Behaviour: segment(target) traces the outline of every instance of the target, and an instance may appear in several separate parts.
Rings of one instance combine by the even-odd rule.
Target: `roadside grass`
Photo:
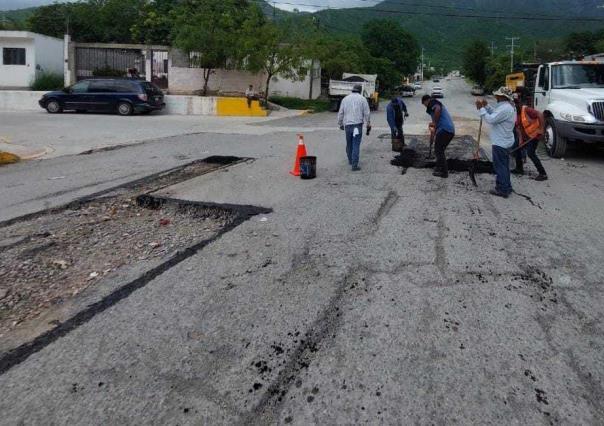
[[[304,110],[309,110],[315,113],[327,111],[329,110],[329,101],[317,99],[318,100],[308,100],[290,97],[273,96],[269,98],[269,101],[273,103],[289,109]]]
[[[30,88],[35,91],[44,91],[59,90],[64,87],[64,77],[59,74],[48,72],[40,72],[31,83]]]

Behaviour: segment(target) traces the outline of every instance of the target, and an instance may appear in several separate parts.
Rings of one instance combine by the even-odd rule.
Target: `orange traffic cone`
[[[289,173],[295,176],[300,176],[300,161],[301,157],[303,157],[307,156],[306,148],[304,143],[304,139],[303,135],[298,135],[298,144],[295,162],[293,170]]]

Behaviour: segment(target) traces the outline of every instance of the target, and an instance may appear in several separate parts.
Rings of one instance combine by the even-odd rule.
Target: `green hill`
[[[414,35],[426,50],[426,58],[434,65],[443,65],[448,69],[460,67],[461,61],[461,54],[466,44],[472,39],[479,38],[496,45],[496,52],[508,51],[506,37],[520,37],[520,45],[531,52],[535,41],[559,38],[574,31],[596,30],[604,27],[604,9],[599,7],[600,0],[494,0],[432,0],[428,2],[409,3],[390,0],[373,7],[352,9],[326,10],[316,13],[323,27],[332,33],[358,33],[363,24],[371,19],[384,18],[395,19]],[[577,18],[588,17],[592,19],[601,19],[600,23]],[[484,16],[499,16],[498,20]],[[532,20],[532,18],[543,18],[544,20]]]
[[[26,21],[36,8],[27,8],[23,9],[4,11],[0,11],[0,22],[4,22],[11,23],[20,28],[25,28]]]

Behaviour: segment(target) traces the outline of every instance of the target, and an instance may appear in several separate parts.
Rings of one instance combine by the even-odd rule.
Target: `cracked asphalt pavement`
[[[152,196],[194,202],[263,207],[273,211],[252,216],[129,295],[26,357],[0,375],[2,424],[485,424],[602,424],[604,413],[604,275],[601,264],[604,251],[604,155],[598,150],[575,150],[564,160],[545,160],[550,180],[542,184],[526,177],[512,178],[517,194],[505,200],[488,195],[494,176],[478,175],[479,187],[474,189],[466,173],[452,174],[448,180],[432,177],[430,169],[409,169],[405,175],[393,165],[389,140],[377,138],[386,121],[382,110],[373,122],[377,130],[362,143],[361,172],[351,173],[344,154],[343,134],[335,128],[335,114],[287,118],[273,123],[278,131],[257,135],[201,134],[159,139],[112,151],[19,164],[0,169],[0,176],[14,191],[3,189],[2,220],[95,192],[109,186],[211,155],[232,155],[254,159],[159,190]],[[308,152],[318,156],[318,178],[304,182],[289,175],[297,140],[286,128],[304,129]],[[447,106],[464,119],[470,134],[476,121],[466,86],[460,81],[445,84]],[[409,129],[424,129],[428,122],[417,98],[411,101]],[[66,178],[48,182],[50,176]],[[333,121],[334,130],[323,128]]]

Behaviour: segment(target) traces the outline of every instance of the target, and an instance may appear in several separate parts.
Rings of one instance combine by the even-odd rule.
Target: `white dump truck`
[[[352,92],[353,87],[358,84],[362,85],[363,89],[361,93],[368,101],[371,110],[377,110],[379,105],[379,96],[377,90],[377,75],[343,73],[342,80],[330,80],[329,85],[329,96],[332,111],[338,111],[340,106],[341,100]]]
[[[539,66],[536,79],[533,102],[536,109],[544,113],[546,121],[545,141],[549,155],[556,158],[564,156],[566,152],[568,143],[577,142],[604,144],[604,62],[572,61],[546,63]]]

